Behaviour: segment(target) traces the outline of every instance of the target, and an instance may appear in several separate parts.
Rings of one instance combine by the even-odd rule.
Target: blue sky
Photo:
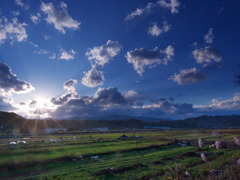
[[[1,0],[0,6],[0,111],[13,111],[27,117],[46,118],[44,117],[63,118],[74,116],[105,116],[115,114],[121,115],[163,117],[175,119],[204,115],[217,115],[240,114],[240,100],[239,87],[234,87],[234,73],[238,72],[239,58],[240,27],[239,22],[240,13],[238,9],[240,2],[236,0],[230,2],[226,0],[198,0],[194,1],[178,0],[159,0],[151,1],[131,0],[113,1],[107,0],[99,1],[95,0],[81,1],[68,0],[64,1]]]

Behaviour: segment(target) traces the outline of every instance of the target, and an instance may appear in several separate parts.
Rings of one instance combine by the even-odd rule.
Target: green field
[[[0,178],[3,179],[100,179],[179,179],[197,179],[214,178],[219,179],[224,176],[230,177],[227,170],[231,170],[231,175],[233,179],[240,175],[236,165],[233,164],[240,158],[239,147],[234,143],[233,136],[240,136],[240,130],[235,129],[233,130],[179,130],[157,131],[145,131],[123,132],[128,138],[119,138],[123,133],[117,132],[82,132],[78,134],[64,134],[46,135],[26,137],[21,136],[4,138],[0,139]],[[220,140],[223,146],[218,150],[209,147],[216,140]],[[25,140],[26,144],[9,145],[9,142]],[[203,147],[199,149],[197,142],[200,137],[204,141]],[[201,158],[200,153],[204,153],[208,162],[204,162]],[[217,172],[222,169],[221,177]],[[56,142],[51,142],[51,140],[59,140]],[[185,174],[186,170],[191,176]],[[186,145],[179,145],[179,143]]]

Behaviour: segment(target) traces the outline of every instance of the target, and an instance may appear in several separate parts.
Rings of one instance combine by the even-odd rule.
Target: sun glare
[[[48,107],[49,102],[48,101],[47,99],[41,98],[37,98],[36,101],[37,101],[36,106],[36,108],[41,109]]]

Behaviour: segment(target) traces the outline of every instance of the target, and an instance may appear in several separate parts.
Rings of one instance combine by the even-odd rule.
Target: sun
[[[39,97],[35,97],[33,100],[29,100],[25,103],[20,104],[16,106],[18,109],[18,110],[14,112],[19,113],[23,115],[24,116],[31,118],[42,118],[40,119],[46,118],[50,118],[51,116],[51,112],[55,110],[57,107],[52,103],[50,98],[45,98],[42,96],[37,96]]]
[[[37,101],[36,106],[37,109],[43,109],[47,107],[48,107],[49,102],[50,101],[44,98],[37,98],[36,101]]]

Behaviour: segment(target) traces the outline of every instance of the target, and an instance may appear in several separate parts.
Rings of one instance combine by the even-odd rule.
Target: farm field
[[[240,176],[238,169],[237,161],[240,157],[239,147],[234,141],[233,137],[240,137],[240,129],[227,129],[225,130],[189,130],[145,131],[109,132],[91,132],[48,135],[37,136],[4,138],[0,139],[0,179],[101,179],[182,179],[204,179],[211,178],[220,179],[227,175],[230,180]],[[216,147],[210,147],[217,140],[221,141],[221,147],[217,151]],[[10,142],[15,142],[20,141],[26,141],[26,144],[21,144],[9,145]],[[199,149],[198,142],[201,138],[203,142],[203,146]],[[205,154],[206,162],[201,157],[201,153]],[[232,172],[230,176],[228,171]]]

